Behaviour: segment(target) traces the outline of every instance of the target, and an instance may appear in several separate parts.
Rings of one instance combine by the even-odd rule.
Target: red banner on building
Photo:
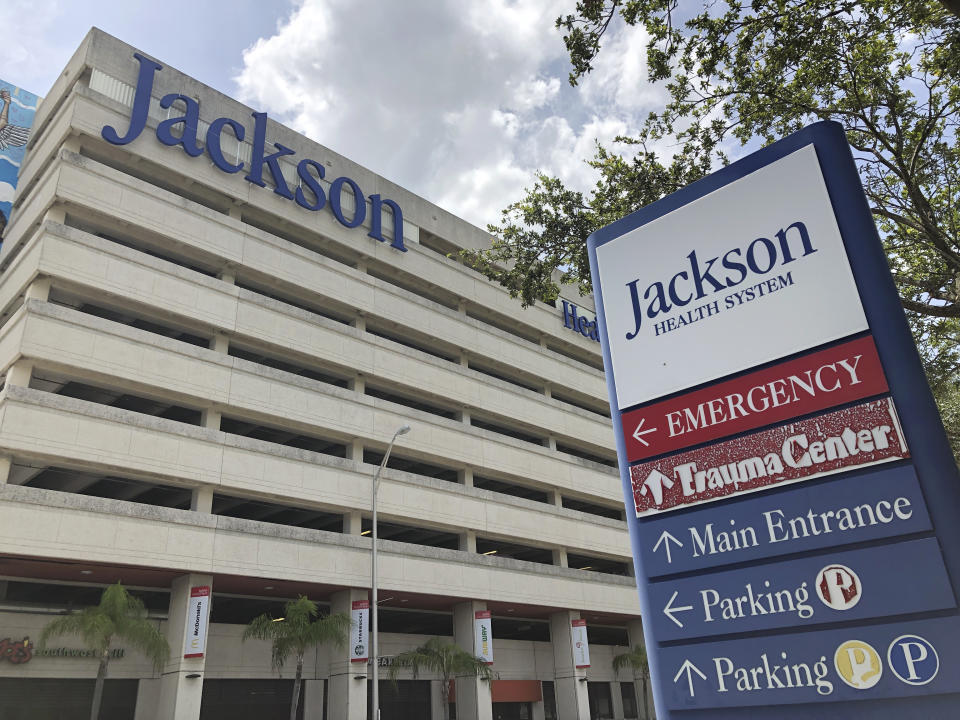
[[[630,471],[637,517],[702,503],[897,459],[910,456],[891,399],[884,399],[866,403],[631,467]]]
[[[632,462],[667,453],[885,393],[889,390],[872,337],[864,337],[638,409],[622,414],[622,422],[628,458]]]

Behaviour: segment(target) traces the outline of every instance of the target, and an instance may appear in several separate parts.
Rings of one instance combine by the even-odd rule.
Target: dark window
[[[205,679],[203,683],[200,720],[289,720],[294,680],[254,679]],[[301,691],[297,715],[297,720],[303,720],[305,684],[301,684]]]
[[[410,720],[416,718],[431,718],[431,704],[430,681],[418,680],[400,680],[395,683],[389,680],[380,679],[378,683],[379,690],[380,720]],[[367,681],[367,716],[368,720],[373,717],[372,698],[372,683]]]
[[[625,720],[633,720],[638,717],[637,710],[637,704],[634,685],[634,682],[620,682],[620,689]]]
[[[550,636],[549,623],[545,621],[532,620],[520,618],[506,618],[492,617],[492,635],[496,639],[550,642]]]
[[[554,682],[550,681],[542,681],[541,685],[544,707],[544,716],[545,720],[557,720],[557,715]]]
[[[591,720],[612,720],[613,716],[612,701],[610,683],[606,682],[588,682],[588,696]]]
[[[30,678],[0,678],[0,717],[4,720],[85,720],[89,718],[95,683],[94,679]],[[116,680],[106,679],[103,693],[100,720],[127,720],[135,715],[138,680]],[[30,664],[46,662],[44,658],[33,658]]]

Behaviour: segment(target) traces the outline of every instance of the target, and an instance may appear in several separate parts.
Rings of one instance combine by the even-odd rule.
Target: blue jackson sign
[[[330,183],[328,196],[321,183],[325,176],[325,165],[313,159],[303,158],[297,164],[298,187],[291,189],[281,171],[280,158],[295,156],[295,151],[279,143],[274,143],[269,154],[266,141],[267,113],[253,112],[252,154],[249,166],[242,162],[231,163],[225,156],[222,147],[223,134],[228,128],[237,141],[242,142],[247,135],[247,127],[235,120],[224,116],[210,122],[202,147],[198,138],[199,102],[184,94],[170,93],[160,99],[160,108],[169,109],[178,101],[184,105],[184,115],[166,118],[157,124],[156,137],[162,143],[171,147],[179,145],[188,156],[197,157],[206,153],[217,168],[228,174],[246,172],[243,179],[261,187],[266,187],[265,175],[269,177],[275,193],[310,211],[319,211],[328,207],[339,223],[349,228],[361,226],[366,218],[367,200],[358,184],[348,177],[338,177]],[[103,138],[114,145],[125,145],[135,140],[146,127],[155,74],[162,69],[161,65],[135,52],[140,67],[129,127],[122,137],[113,126],[105,126],[101,132]],[[383,208],[389,208],[392,214],[394,230],[391,246],[401,251],[406,251],[403,241],[403,218],[401,209],[397,203],[378,194],[369,196],[371,214],[369,236],[381,242],[386,242],[382,229]],[[346,187],[353,196],[354,208],[349,217],[344,211],[342,197]]]

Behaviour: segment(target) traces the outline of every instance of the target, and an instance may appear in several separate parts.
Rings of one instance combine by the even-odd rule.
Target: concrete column
[[[352,460],[359,463],[363,462],[364,452],[364,444],[362,438],[354,438],[350,444],[346,446],[346,453],[347,459]]]
[[[210,429],[219,430],[222,417],[221,413],[219,411],[207,408],[201,412],[201,426]]]
[[[548,491],[548,502],[551,503],[557,507],[562,507],[562,496],[560,491]]]
[[[367,664],[351,662],[351,647],[340,648],[330,645],[330,675],[328,683],[328,720],[367,720],[367,681],[355,679],[367,676]],[[336,593],[331,596],[331,612],[350,614],[352,601],[369,599],[368,590],[348,589]]]
[[[363,273],[367,273],[367,258],[361,256],[357,261],[355,266],[357,270]]]
[[[304,680],[304,689],[303,716],[304,720],[323,720],[324,700],[324,680]],[[355,681],[359,684],[360,681]]]
[[[218,275],[218,278],[222,281],[227,283],[234,284],[236,280],[236,269],[232,267],[228,266],[223,269]]]
[[[492,720],[491,683],[472,676],[456,677],[456,698],[457,720]],[[468,601],[454,606],[454,640],[458,646],[472,654],[476,654],[475,644],[474,613],[486,609],[486,603],[477,601]]]
[[[469,367],[469,362],[467,350],[461,349],[459,358],[461,367]]]
[[[541,701],[532,703],[532,716],[531,720],[545,720],[545,708],[544,703],[541,699]]]
[[[556,438],[552,436],[548,436],[546,446],[551,450],[556,451],[557,447]]]
[[[208,514],[212,512],[212,508],[214,492],[213,486],[205,485],[193,489],[191,499],[191,510]]]
[[[191,617],[190,589],[194,586],[212,586],[212,575],[188,574],[177,577],[172,583],[166,635],[171,651],[171,657],[163,668],[160,681],[161,686],[157,706],[156,720],[199,720],[202,694],[205,658],[183,658],[187,624]],[[200,675],[200,677],[187,677],[190,675]],[[209,637],[207,650],[209,653]]]
[[[7,484],[12,466],[12,458],[9,456],[0,456],[0,485]]]
[[[649,678],[645,680],[632,676],[637,701],[638,715],[641,720],[655,720],[656,714],[653,699],[651,682]],[[642,620],[638,618],[627,623],[628,638],[631,648],[636,645],[645,647]],[[644,683],[646,687],[646,693],[644,693]]]
[[[469,411],[465,409],[459,410],[459,420],[466,425],[470,425],[471,421],[471,416]]]
[[[552,387],[549,383],[544,386],[544,393],[545,397],[550,398],[552,398]]]
[[[343,514],[343,534],[360,535],[362,531],[362,514],[358,511],[351,511]]]
[[[552,550],[553,564],[560,567],[569,567],[568,562],[567,552],[565,548],[556,548]]]
[[[45,222],[53,222],[64,225],[66,217],[66,210],[62,206],[56,205],[47,210],[44,215],[42,221]]]
[[[361,395],[365,393],[365,376],[358,372],[352,379],[348,381],[348,389],[349,389]]]
[[[32,377],[33,363],[22,358],[12,364],[8,370],[6,376],[6,384],[24,387],[28,387]]]
[[[366,320],[364,315],[360,314],[355,318],[351,324],[362,333],[366,330]]]
[[[465,315],[467,314],[467,301],[461,297],[458,301],[457,308],[458,313]]]
[[[611,696],[611,708],[613,712],[614,720],[624,720],[625,718],[619,681],[613,681],[609,683]]]
[[[229,338],[226,333],[217,331],[211,340],[209,348],[220,353],[227,354],[229,347]]]
[[[442,681],[438,680],[434,680],[430,682],[431,698],[431,709],[430,720],[443,720],[444,716],[443,708],[442,685]]]
[[[458,471],[458,482],[466,487],[473,487],[473,472],[472,468],[468,467]]]
[[[579,618],[579,613],[575,611],[561,611],[550,615],[551,644],[554,650],[556,703],[559,720],[590,720],[586,673],[585,669],[575,669],[571,636],[571,621]]]
[[[71,135],[62,142],[61,148],[75,153],[79,153],[81,146],[80,135]]]
[[[232,204],[228,211],[229,216],[236,219],[240,220],[242,217],[242,206],[238,204]]]
[[[51,287],[51,279],[48,277],[38,277],[28,286],[25,292],[25,300],[35,299],[43,301],[48,301]]]
[[[468,529],[467,531],[459,535],[459,550],[476,554],[476,532]]]
[[[156,720],[161,687],[161,679],[140,679],[138,682],[138,690],[135,711],[134,720]]]

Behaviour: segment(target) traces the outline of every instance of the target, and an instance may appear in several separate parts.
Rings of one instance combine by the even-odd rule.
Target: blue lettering
[[[310,202],[303,191],[302,187],[297,188],[295,194],[295,200],[297,204],[309,210],[317,211],[323,208],[326,202],[325,195],[319,181],[325,177],[325,169],[323,165],[311,159],[303,159],[298,164],[297,169],[298,175],[304,185],[308,188],[315,198],[313,202]],[[317,174],[316,179],[309,171],[310,167],[314,168]]]
[[[401,209],[397,203],[389,199],[382,199],[379,194],[370,195],[371,205],[371,229],[368,233],[369,237],[385,242],[381,227],[383,207],[389,207],[393,216],[394,236],[391,246],[404,252],[408,251],[403,242],[403,217]]]
[[[140,135],[146,125],[153,84],[154,74],[163,67],[138,53],[134,53],[134,58],[138,60],[140,64],[137,86],[130,121],[130,126],[126,135],[121,138],[112,126],[105,126],[101,131],[102,138],[115,145],[124,145],[130,143]]]
[[[690,267],[674,274],[666,284],[658,280],[651,282],[641,294],[638,278],[626,283],[633,315],[634,330],[625,333],[626,340],[633,340],[639,333],[645,316],[654,319],[690,303],[695,296],[699,300],[707,295],[742,284],[751,273],[759,275],[769,273],[778,263],[785,264],[797,260],[789,244],[788,231],[795,230],[802,246],[804,257],[817,251],[803,222],[797,221],[775,233],[779,244],[766,237],[755,238],[745,249],[733,248],[701,264],[695,249],[686,256]],[[735,292],[723,298],[724,306],[730,308],[767,294],[759,284],[740,292]],[[654,326],[655,336],[674,330],[677,320],[657,321]],[[784,287],[786,282],[792,285],[793,279],[789,273],[771,282],[768,292]],[[681,294],[677,286],[684,281],[693,282],[693,289],[686,295]],[[715,266],[719,259],[721,268],[728,272],[722,276]],[[719,312],[719,301],[714,301],[709,307]],[[564,302],[565,324],[567,320],[567,308]]]
[[[227,162],[222,151],[221,140],[223,128],[227,126],[231,127],[238,142],[243,140],[245,133],[244,127],[239,123],[229,118],[221,117],[211,123],[206,136],[206,151],[215,165],[223,171],[229,173],[236,173],[243,169],[243,162],[234,165]]]
[[[330,207],[337,220],[346,227],[351,228],[361,225],[365,217],[366,209],[366,201],[357,183],[347,177],[338,177],[330,186]],[[344,184],[349,184],[354,196],[354,212],[352,220],[348,221],[343,214],[341,206],[341,197]]]
[[[183,115],[164,119],[158,123],[156,134],[159,141],[168,146],[180,145],[188,156],[197,157],[206,151],[215,166],[225,173],[233,174],[243,170],[245,165],[239,158],[239,145],[243,142],[246,130],[242,124],[232,119],[223,117],[213,120],[206,134],[203,148],[197,135],[200,121],[199,101],[185,95],[172,93],[160,99],[160,107],[170,109],[178,100],[185,106]],[[266,166],[275,193],[296,203],[307,210],[318,211],[328,204],[321,181],[325,174],[324,165],[312,159],[301,159],[296,167],[299,182],[293,193],[280,166],[280,158],[295,155],[295,151],[278,143],[273,143],[276,152],[267,154],[266,130],[268,117],[266,113],[253,112],[254,124],[251,159],[245,180],[261,187],[268,187],[263,173]],[[115,145],[125,145],[135,140],[147,125],[155,75],[163,66],[135,52],[134,57],[139,63],[139,73],[127,133],[122,138],[113,126],[104,126],[101,131],[102,138]],[[331,185],[329,196],[330,209],[340,223],[350,229],[362,225],[366,216],[366,200],[360,186],[350,178],[339,177]],[[368,236],[382,242],[387,242],[383,230],[383,212],[388,207],[393,221],[392,247],[403,252],[407,251],[403,239],[403,215],[400,206],[394,201],[377,194],[371,196],[372,215]],[[237,164],[227,161],[222,145],[224,129],[231,128],[238,145]],[[352,217],[348,220],[343,212],[342,195],[344,185],[349,185],[355,201]]]
[[[763,274],[772,269],[776,262],[777,258],[777,252],[775,246],[769,239],[760,237],[756,239],[748,246],[746,259],[748,267],[755,273],[759,274]],[[757,262],[755,255],[755,249],[758,244],[762,244],[766,249],[768,256],[768,263],[766,267],[761,269]]]
[[[266,113],[255,112],[251,114],[255,119],[255,125],[250,172],[245,176],[246,180],[262,187],[266,186],[262,176],[264,164],[268,167],[274,184],[274,192],[288,199],[293,199],[293,194],[287,185],[279,165],[279,157],[296,154],[293,150],[274,142],[277,152],[265,156],[265,142],[267,119]]]

